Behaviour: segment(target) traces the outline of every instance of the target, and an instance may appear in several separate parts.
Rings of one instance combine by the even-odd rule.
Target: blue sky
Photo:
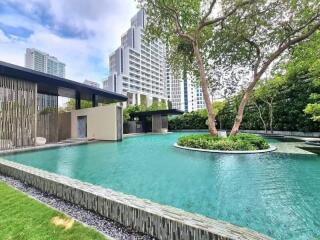
[[[66,77],[81,82],[85,79],[97,81],[101,82],[108,75],[108,55],[120,45],[121,35],[130,27],[130,20],[137,10],[137,3],[133,0],[26,0],[0,0],[0,60],[23,66],[25,50],[27,47],[39,49],[57,57],[60,60],[66,63]]]

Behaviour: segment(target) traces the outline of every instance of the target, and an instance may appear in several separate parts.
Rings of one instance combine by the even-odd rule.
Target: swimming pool
[[[5,156],[6,159],[102,186],[150,200],[214,218],[223,220],[261,232],[277,239],[310,239],[320,236],[320,170],[320,155],[274,153],[247,155],[232,155],[192,152],[176,148],[172,146],[179,136],[186,133],[174,133],[165,135],[149,135],[126,138],[123,142],[117,143],[105,142],[17,154]]]

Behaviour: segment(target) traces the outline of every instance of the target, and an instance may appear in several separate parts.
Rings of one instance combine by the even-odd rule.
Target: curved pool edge
[[[213,150],[203,149],[193,148],[181,146],[176,143],[173,144],[174,147],[186,150],[198,152],[216,153],[229,154],[252,154],[265,153],[272,152],[278,149],[277,148],[277,147],[270,145],[270,148],[261,150],[247,151],[231,151],[217,150]]]
[[[44,192],[48,193],[97,213],[138,231],[146,233],[160,239],[173,239],[173,235],[176,240],[189,239],[219,239],[223,240],[232,239],[239,239],[266,240],[271,238],[253,230],[228,223],[223,221],[205,217],[201,215],[191,213],[169,206],[163,205],[147,200],[88,183],[46,171],[36,168],[13,162],[0,158],[0,173],[4,175],[12,177],[32,186]]]

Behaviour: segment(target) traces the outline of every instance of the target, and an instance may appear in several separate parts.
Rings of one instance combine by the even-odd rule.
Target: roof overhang
[[[37,84],[38,93],[40,93],[59,96],[71,98],[75,98],[77,92],[82,100],[92,100],[92,96],[95,95],[98,102],[109,103],[118,102],[122,102],[127,100],[127,96],[108,91],[88,85],[74,81],[39,72],[26,68],[4,62],[0,61],[0,75],[14,78],[26,81],[33,82]]]
[[[150,111],[136,112],[130,113],[130,117],[132,118],[137,117],[145,117],[155,115],[160,115],[164,116],[173,115],[180,115],[184,113],[183,111],[175,109],[167,109],[165,110],[160,110]]]

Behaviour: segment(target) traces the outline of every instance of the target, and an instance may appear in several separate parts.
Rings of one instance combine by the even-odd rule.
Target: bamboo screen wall
[[[3,76],[0,75],[0,150],[8,149],[33,145],[34,143],[36,132],[35,118],[36,114],[36,102],[37,88],[36,84],[24,81]]]
[[[59,129],[58,122],[58,96],[41,94],[38,94],[37,101],[38,108],[37,121],[37,136],[46,138],[47,142],[57,142],[58,140],[58,133]]]

